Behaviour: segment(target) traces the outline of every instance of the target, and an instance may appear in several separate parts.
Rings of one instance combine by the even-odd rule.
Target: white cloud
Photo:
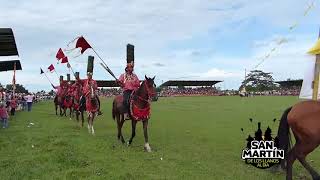
[[[239,73],[231,72],[227,72],[227,71],[215,68],[213,68],[208,71],[204,73],[200,74],[199,75],[200,78],[221,78],[225,79],[223,78],[237,77],[237,78],[241,76]]]

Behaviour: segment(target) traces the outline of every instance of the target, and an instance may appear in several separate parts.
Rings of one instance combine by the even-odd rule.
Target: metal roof
[[[207,80],[203,81],[197,80],[198,81],[194,80],[170,80],[166,82],[161,85],[162,86],[212,86],[216,84],[216,83],[223,82],[221,81],[209,81]]]
[[[11,28],[0,28],[0,56],[17,56],[19,55],[18,52],[14,37],[13,32]]]
[[[16,70],[22,70],[21,64],[19,60],[14,60],[10,61],[0,61],[0,72],[5,71],[9,71],[14,70],[14,65],[16,62]]]
[[[281,81],[276,81],[276,83],[281,84],[279,85],[285,87],[298,86],[302,86],[302,84],[303,80],[301,79],[297,80],[293,80]]]

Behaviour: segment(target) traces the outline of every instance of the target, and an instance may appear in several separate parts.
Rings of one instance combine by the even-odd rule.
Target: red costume
[[[119,81],[123,84],[123,89],[124,91],[129,90],[133,90],[133,91],[137,90],[140,86],[140,82],[136,74],[132,73],[133,74],[125,73],[123,74],[119,77]]]
[[[82,80],[78,79],[72,86],[73,90],[73,96],[75,100],[74,107],[74,109],[79,110],[80,98],[82,96],[83,84]]]
[[[65,81],[61,81],[63,82],[60,82],[60,86],[53,86],[53,85],[51,86],[55,89],[57,89],[57,96],[61,97],[66,95],[68,89],[68,85]]]
[[[92,94],[90,93],[93,93],[93,95],[96,96],[96,92],[98,88],[97,89],[97,84],[95,80],[91,79],[86,79],[84,80],[83,81],[83,91],[84,95],[86,98],[86,110],[89,112],[97,112],[99,108],[98,103],[97,101],[96,105],[95,105],[91,103],[91,98]],[[91,92],[91,88],[92,88],[94,92],[92,92]]]

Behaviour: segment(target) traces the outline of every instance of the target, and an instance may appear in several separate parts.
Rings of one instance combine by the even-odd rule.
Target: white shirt
[[[28,95],[23,98],[25,98],[27,102],[33,102],[33,97],[35,96],[31,95]]]

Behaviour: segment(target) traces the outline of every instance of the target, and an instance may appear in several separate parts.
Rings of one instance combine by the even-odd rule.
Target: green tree
[[[272,76],[272,73],[267,73],[260,70],[253,70],[248,74],[246,78],[242,83],[239,89],[241,90],[243,86],[245,86],[247,91],[263,91],[272,90],[276,88],[276,85]]]
[[[28,93],[28,91],[23,85],[17,84],[16,83],[16,88],[15,92],[18,93]],[[6,84],[6,89],[12,91],[13,89],[13,88],[12,84],[8,84],[7,86]]]

